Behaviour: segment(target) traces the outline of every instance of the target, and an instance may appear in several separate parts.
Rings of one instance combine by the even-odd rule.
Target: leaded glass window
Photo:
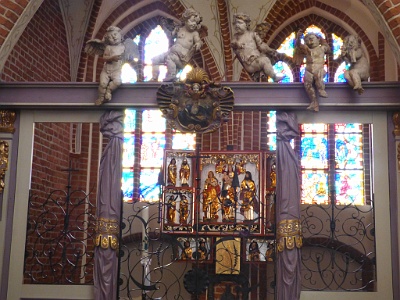
[[[287,63],[280,61],[279,61],[273,66],[274,72],[278,75],[282,75],[284,76],[281,82],[293,82],[293,74],[290,68]],[[273,79],[269,78],[269,81],[272,82],[272,80]]]
[[[124,127],[124,132],[123,155],[122,164],[123,168],[122,175],[122,185],[123,197],[124,201],[128,201],[132,199],[133,195],[133,179],[134,169],[135,161],[134,163],[135,153],[135,140],[136,118],[136,110],[125,110]]]
[[[302,174],[302,193],[301,200],[302,204],[328,204],[332,201],[338,205],[365,205],[368,201],[365,189],[365,184],[366,172],[370,165],[369,161],[364,161],[364,149],[363,145],[369,140],[369,125],[354,123],[348,124],[304,124],[300,125],[300,159]]]
[[[162,116],[161,111],[157,109],[138,111],[140,110],[125,109],[124,132],[123,161],[122,188],[124,201],[128,202],[137,201],[158,201],[159,193],[160,192],[158,179],[163,163],[164,149],[166,148],[167,132],[166,121]],[[193,150],[196,148],[196,135],[189,133],[182,133],[174,130],[171,135],[172,139],[172,149]]]
[[[284,41],[277,50],[279,53],[283,53],[292,59],[295,46],[296,34],[295,32],[292,32]],[[285,63],[280,61],[273,66],[276,73],[280,73],[286,75],[282,81],[283,82],[293,82],[295,75],[288,65]],[[343,44],[343,40],[338,36],[333,33],[331,34],[332,40],[332,45],[333,59],[338,59],[340,55],[341,51],[340,49]],[[345,82],[343,71],[349,67],[345,64],[341,64],[334,75],[332,74],[334,78],[334,82]],[[304,32],[304,36],[310,33],[314,33],[326,39],[325,35],[320,28],[314,25],[310,25]],[[306,65],[304,58],[304,62],[300,66],[298,76],[300,82],[303,82],[304,78],[304,74]],[[329,82],[328,64],[325,64],[324,67],[326,74],[324,78],[324,82]],[[304,43],[304,39],[302,37],[300,42]],[[326,61],[326,55],[325,58]]]
[[[144,81],[149,81],[152,77],[152,63],[151,59],[160,54],[167,52],[169,47],[169,42],[167,36],[159,24],[157,27],[153,29],[145,41],[144,52],[144,61],[145,65],[144,70]],[[160,71],[158,81],[162,81],[165,77],[167,71],[166,66],[160,66]]]
[[[133,83],[137,82],[137,74],[133,67],[132,67],[130,63],[126,63],[122,66],[121,73],[121,79],[123,83]],[[139,45],[140,39],[140,35],[137,35],[133,40],[136,45]]]

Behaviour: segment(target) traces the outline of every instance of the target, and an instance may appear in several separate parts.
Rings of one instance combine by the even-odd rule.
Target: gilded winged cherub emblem
[[[185,81],[161,85],[157,92],[157,97],[158,105],[164,116],[173,128],[183,132],[191,132],[202,133],[215,131],[220,127],[221,123],[228,120],[229,114],[233,107],[234,101],[233,91],[229,87],[225,87],[210,80],[206,72],[200,68],[194,68],[188,73]]]

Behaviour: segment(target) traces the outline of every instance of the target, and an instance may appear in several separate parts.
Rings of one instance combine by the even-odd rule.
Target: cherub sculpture
[[[231,47],[245,70],[253,77],[251,78],[260,77],[258,72],[263,72],[265,77],[270,77],[275,81],[279,81],[284,77],[279,75],[274,72],[270,57],[274,56],[277,54],[276,50],[272,49],[264,42],[257,32],[250,30],[251,19],[247,14],[241,13],[234,14],[233,25],[236,32],[232,39]],[[263,29],[259,32],[263,35],[266,27],[258,27]]]
[[[177,80],[176,76],[178,72],[184,68],[192,58],[195,52],[200,50],[202,43],[199,31],[206,32],[206,26],[201,25],[202,19],[198,12],[191,8],[186,9],[181,18],[181,24],[173,24],[173,26],[168,26],[167,20],[163,19],[162,26],[165,31],[175,40],[174,45],[170,47],[168,51],[162,54],[157,56],[152,59],[153,68],[152,75],[152,80],[157,82],[159,74],[159,66],[165,64],[167,67],[167,73],[164,81],[175,81]]]
[[[314,88],[314,84],[318,92],[319,96],[327,98],[328,96],[325,90],[324,77],[326,73],[324,69],[325,59],[325,54],[330,53],[331,49],[325,40],[320,36],[314,33],[308,33],[304,38],[305,44],[300,43],[303,33],[300,29],[297,34],[294,57],[294,59],[297,64],[301,64],[305,56],[306,60],[306,65],[304,77],[304,83],[305,89],[312,103],[306,108],[310,110],[319,111],[319,105],[317,96]]]
[[[138,61],[139,55],[138,48],[132,39],[128,39],[122,40],[121,29],[115,26],[109,26],[103,40],[95,39],[90,40],[86,43],[85,52],[91,55],[98,55],[102,56],[105,62],[100,75],[100,82],[98,90],[98,98],[95,102],[96,105],[100,105],[104,103],[109,102],[112,98],[112,92],[120,86],[122,82],[121,79],[121,69],[124,62],[129,62]]]
[[[348,35],[344,40],[343,44],[341,48],[341,56],[346,63],[350,63],[350,69],[344,71],[344,76],[348,84],[361,95],[364,90],[361,84],[362,81],[368,80],[369,76],[369,64],[367,59],[365,56],[363,51],[360,46],[360,38],[356,35]]]

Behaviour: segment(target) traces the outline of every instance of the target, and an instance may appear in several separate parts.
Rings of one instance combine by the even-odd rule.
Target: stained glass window
[[[277,50],[280,53],[284,53],[289,57],[293,57],[293,53],[295,48],[296,32],[292,32],[284,41]],[[293,82],[291,78],[294,78],[293,73],[291,69],[280,62],[279,62],[273,66],[276,73],[281,73],[286,75],[282,82]],[[342,51],[340,49],[343,44],[343,40],[338,36],[332,32],[333,54],[333,58],[337,59]],[[314,25],[310,25],[304,32],[304,36],[310,33],[314,33],[324,38],[327,38],[320,28]],[[345,64],[340,66],[336,73],[334,77],[334,82],[344,82],[343,69],[348,68]],[[304,76],[306,64],[304,58],[304,63],[300,66],[299,75],[300,82],[304,82]],[[324,67],[326,74],[324,78],[324,82],[329,82],[328,65],[325,63]],[[302,36],[301,41],[304,45],[304,39]],[[326,55],[325,58],[326,61]]]
[[[164,150],[166,146],[166,122],[162,115],[161,111],[157,109],[153,110],[145,110],[142,112],[130,109],[125,110],[124,129],[123,163],[122,186],[124,201],[129,202],[133,200],[150,201],[158,201],[159,193],[158,177],[163,163]],[[196,148],[196,134],[175,132],[172,133],[172,149],[193,150]],[[135,157],[137,152],[140,152],[140,166],[135,166]],[[138,126],[141,128],[140,135],[135,137],[135,130]],[[134,199],[134,190],[139,191],[139,199]],[[141,123],[137,124],[137,114],[141,114]],[[140,139],[140,145],[134,143]],[[134,176],[138,177],[134,181]]]
[[[328,175],[327,171],[321,170],[306,170],[302,169],[302,192],[301,198],[303,204],[328,204],[329,200],[328,190]]]
[[[177,150],[177,149],[184,150],[195,150],[196,146],[196,134],[190,133],[182,133],[177,131],[173,133],[172,145],[172,149]]]
[[[165,144],[165,138],[166,120],[163,118],[160,110],[144,110],[142,114],[142,124],[141,147],[140,174],[140,184],[139,191],[141,200],[150,201],[154,201],[158,200],[159,194],[158,175],[161,170],[163,160]]]
[[[340,65],[339,66],[335,73],[334,81],[337,82],[346,82],[346,80],[344,76],[344,71],[349,69],[349,65],[348,65],[344,62]]]
[[[144,52],[144,61],[145,65],[144,70],[144,81],[149,81],[152,77],[152,63],[151,59],[160,54],[167,52],[169,47],[169,42],[167,36],[159,24],[155,29],[153,29],[145,41]],[[157,81],[162,81],[163,78],[165,78],[166,70],[166,66],[160,66],[160,73]]]
[[[121,75],[122,83],[133,83],[137,82],[137,74],[135,70],[133,69],[129,63],[125,63],[122,67],[121,71]]]
[[[336,59],[340,56],[341,52],[341,47],[343,44],[343,40],[339,37],[333,33],[332,32],[332,36],[333,48],[332,50],[333,54],[333,58]]]
[[[293,74],[290,68],[287,63],[280,61],[279,61],[273,66],[274,72],[278,75],[282,75],[284,76],[281,82],[293,82]],[[269,79],[272,83],[272,79],[270,77]]]
[[[300,125],[301,138],[300,139],[300,157],[302,172],[302,195],[301,202],[304,204],[329,204],[330,199],[334,199],[335,204],[340,205],[363,205],[366,203],[365,198],[364,170],[365,166],[363,145],[364,141],[363,129],[365,125],[357,123],[353,123],[343,124],[339,123],[337,124],[304,124]],[[331,190],[329,187],[329,181],[335,186]],[[331,195],[328,191],[332,191]]]
[[[129,63],[125,63],[122,67],[121,72],[121,78],[123,83],[133,83],[137,82],[137,73]],[[140,39],[140,35],[137,35],[133,40],[136,45],[139,45]]]
[[[285,40],[277,50],[277,52],[286,54],[287,56],[292,57],[293,57],[293,53],[295,40],[296,36],[295,32],[292,32]]]
[[[276,150],[276,111],[269,111],[267,117],[268,117],[267,124],[268,140],[268,144],[269,150],[274,151]]]
[[[132,199],[133,195],[133,174],[135,151],[135,139],[136,117],[136,110],[125,110],[124,127],[124,138],[122,162],[123,169],[122,178],[122,188],[124,201],[128,201]]]

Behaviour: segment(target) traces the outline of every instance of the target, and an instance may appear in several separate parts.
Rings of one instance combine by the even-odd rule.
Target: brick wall
[[[204,134],[202,138],[202,151],[219,151],[217,150],[225,151],[228,145],[233,145],[233,150],[252,150],[256,151],[260,150],[268,150],[267,139],[267,111],[236,111],[232,112],[228,122],[223,124],[218,130],[212,133]]]
[[[4,0],[0,2],[0,46],[3,44],[5,39],[8,35],[13,27],[15,23],[22,13],[27,4],[28,4],[29,0]]]
[[[61,82],[70,81],[70,74],[69,55],[65,28],[58,1],[49,0],[45,0],[32,19],[12,51],[5,64],[1,79],[5,81],[19,81],[23,82],[28,81]]]
[[[27,235],[26,255],[24,279],[26,283],[68,283],[67,277],[75,283],[79,283],[81,275],[80,265],[86,263],[84,282],[89,284],[93,279],[93,247],[92,236],[94,232],[94,222],[99,156],[99,125],[95,123],[91,129],[89,124],[83,124],[82,133],[82,145],[80,154],[70,154],[70,123],[36,123],[35,130],[31,185],[31,199],[29,209],[29,223]],[[74,272],[74,268],[63,260],[62,253],[65,248],[67,261],[78,265],[78,272]],[[68,171],[66,171],[70,166],[73,170],[71,176],[70,194],[68,192]],[[87,176],[88,168],[90,173],[89,196],[86,197]],[[87,235],[82,230],[89,224]],[[54,270],[50,270],[50,264],[57,266]],[[88,247],[82,247],[86,239]],[[91,155],[90,166],[88,159]],[[69,234],[64,234],[66,229]],[[42,272],[47,275],[44,278]],[[67,266],[64,270],[62,266]]]

